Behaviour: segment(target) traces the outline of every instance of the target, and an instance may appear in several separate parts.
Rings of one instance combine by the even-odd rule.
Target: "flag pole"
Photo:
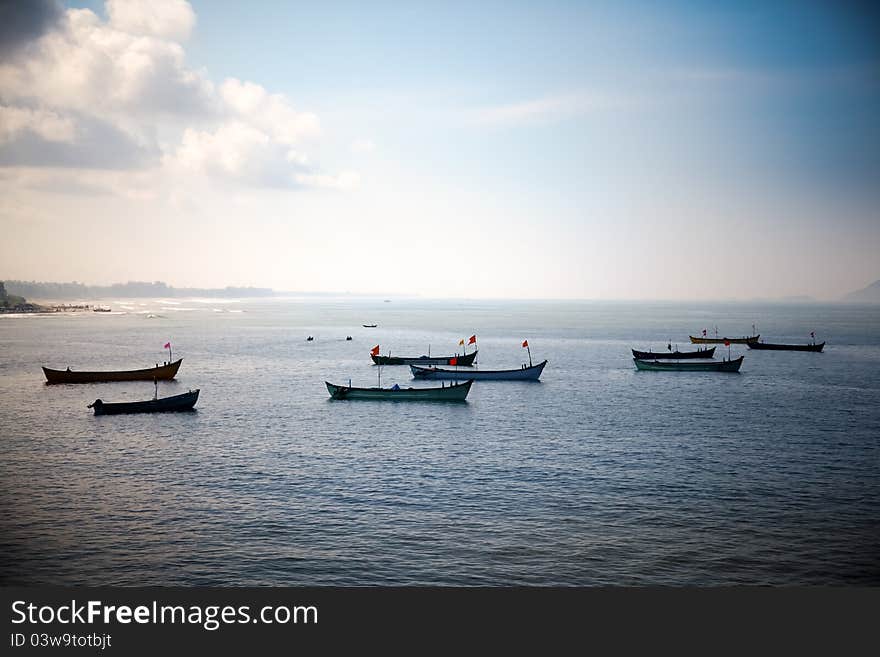
[[[530,348],[527,344],[527,350],[529,357],[529,366],[532,367],[532,361],[530,352]]]

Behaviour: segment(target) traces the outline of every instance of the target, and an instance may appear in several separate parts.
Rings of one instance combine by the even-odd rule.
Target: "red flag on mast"
[[[468,344],[475,344],[476,342],[476,335],[472,335],[469,339]]]
[[[171,346],[170,342],[167,342],[164,346],[164,348],[169,349],[171,348]]]
[[[372,356],[378,356],[380,352],[380,347],[381,346],[377,345],[376,346],[372,348],[370,352]]]
[[[524,340],[522,344],[523,349],[524,348],[528,348],[529,346],[528,341],[526,340]]]

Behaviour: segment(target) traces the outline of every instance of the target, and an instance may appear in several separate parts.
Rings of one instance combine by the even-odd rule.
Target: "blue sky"
[[[154,3],[118,0],[116,20],[102,3],[70,3],[92,9],[103,27],[144,33],[144,12],[168,4],[167,26],[152,34],[181,45],[185,71],[218,88],[230,77],[284,98],[284,117],[306,112],[321,127],[284,138],[277,112],[235,117],[297,152],[242,166],[244,133],[222,130],[223,121],[169,110],[127,121],[125,107],[95,108],[95,117],[163,155],[154,169],[108,180],[88,164],[71,184],[78,192],[63,200],[47,176],[63,174],[56,165],[0,179],[38,221],[64,202],[87,225],[104,225],[94,214],[129,214],[176,232],[179,243],[196,253],[197,268],[143,258],[130,244],[142,226],[115,225],[118,242],[106,237],[105,247],[120,252],[119,261],[102,271],[89,264],[83,243],[54,278],[89,280],[161,278],[180,285],[260,285],[291,289],[459,296],[614,298],[745,298],[807,294],[831,299],[880,277],[880,44],[878,16],[854,3],[678,3],[385,3],[191,2],[195,21],[180,28],[180,0]],[[91,109],[49,89],[38,101],[58,116],[81,120]],[[24,129],[0,149],[0,161],[11,173],[26,146]],[[21,257],[4,276],[40,278],[40,266]],[[30,220],[9,216],[24,241],[39,239]],[[0,100],[34,107],[34,99],[0,88]],[[294,188],[284,189],[291,157],[299,161]],[[111,189],[102,201],[80,192],[88,185]],[[216,159],[233,161],[217,181]],[[78,36],[67,47],[94,47]],[[195,243],[206,231],[214,237],[211,244]],[[232,105],[248,96],[239,85]],[[191,93],[187,86],[166,93]]]

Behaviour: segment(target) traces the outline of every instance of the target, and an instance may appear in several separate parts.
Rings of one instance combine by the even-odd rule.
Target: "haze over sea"
[[[880,305],[638,303],[346,299],[106,300],[115,312],[0,317],[0,424],[3,438],[0,579],[4,584],[125,585],[717,585],[734,584],[879,585],[880,570]],[[375,386],[377,372],[367,353],[376,344],[396,355],[449,354],[470,334],[477,334],[480,368],[518,367],[528,357],[519,344],[528,338],[534,361],[550,359],[540,383],[477,382],[465,404],[330,401],[323,381]],[[746,354],[741,374],[636,372],[629,349],[687,345],[688,337],[704,328],[733,336],[748,335],[754,322],[766,341],[807,342],[811,330],[828,343],[824,353],[756,352],[733,344],[732,355]],[[201,388],[194,413],[94,417],[87,403],[151,398],[151,382],[47,386],[40,368],[129,369],[164,361],[167,340],[183,363],[176,381],[159,384],[160,397]],[[416,385],[405,367],[384,367],[382,384]]]

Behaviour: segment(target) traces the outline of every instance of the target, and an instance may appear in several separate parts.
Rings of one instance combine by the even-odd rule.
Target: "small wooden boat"
[[[463,383],[435,388],[402,388],[398,386],[390,388],[361,388],[335,385],[325,381],[328,390],[332,399],[337,400],[381,400],[404,401],[465,401],[474,380],[468,380]]]
[[[72,383],[93,383],[100,382],[169,380],[174,379],[183,359],[178,360],[163,366],[138,370],[118,371],[74,371],[69,368],[65,370],[56,370],[44,367],[42,368],[49,384]]]
[[[815,344],[782,344],[758,342],[749,343],[748,347],[752,349],[763,350],[801,351],[814,352],[820,352],[824,349],[825,341],[821,343]]]
[[[501,370],[476,370],[460,371],[415,365],[410,365],[413,376],[420,379],[439,380],[524,380],[537,381],[548,361],[546,360],[533,366],[523,367],[517,369]]]
[[[739,338],[730,338],[724,337],[720,338],[716,337],[711,338],[707,337],[701,337],[689,336],[691,343],[698,344],[724,344],[728,342],[732,344],[747,344],[751,342],[757,342],[761,335],[755,335],[753,336],[746,336]]]
[[[422,365],[472,366],[477,353],[477,349],[473,352],[466,354],[450,356],[436,357],[423,356],[417,357],[398,357],[375,355],[370,355],[375,365],[411,365],[415,364]]]
[[[651,361],[634,358],[635,364],[638,370],[671,371],[689,371],[687,372],[699,371],[738,372],[745,357],[741,356],[738,359],[707,362],[662,362],[657,360]]]
[[[709,359],[713,358],[716,347],[705,349],[700,349],[696,351],[682,352],[678,350],[674,351],[660,352],[642,351],[631,349],[634,358],[645,360],[668,359]]]
[[[87,406],[94,409],[94,415],[145,413],[191,411],[198,400],[200,389],[196,390],[174,396],[143,401],[106,403],[99,399]]]
[[[377,326],[377,324],[363,324],[365,325],[361,325],[365,328],[376,328]]]

